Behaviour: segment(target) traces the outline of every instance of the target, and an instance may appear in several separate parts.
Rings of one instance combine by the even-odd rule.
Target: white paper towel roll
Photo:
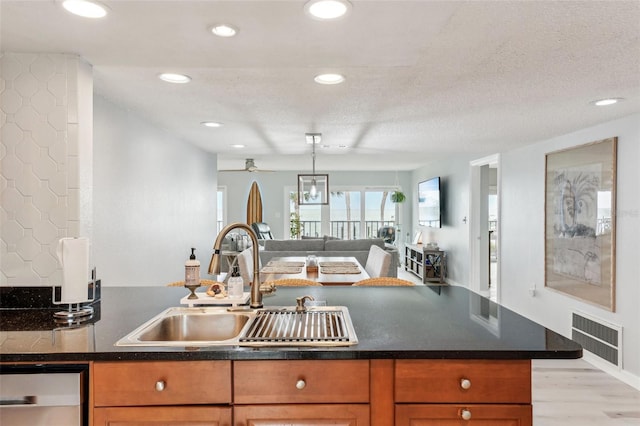
[[[81,237],[79,238],[64,238],[60,239],[57,250],[58,259],[62,268],[61,303],[79,303],[88,301],[89,264],[89,239]]]

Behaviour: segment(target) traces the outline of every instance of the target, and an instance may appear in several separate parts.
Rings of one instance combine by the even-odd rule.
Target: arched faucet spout
[[[208,273],[213,275],[219,272],[220,256],[222,243],[226,235],[231,231],[235,229],[241,229],[245,230],[251,239],[252,243],[253,267],[253,277],[250,292],[250,308],[263,308],[262,297],[260,290],[259,263],[259,246],[256,234],[247,224],[241,223],[231,223],[223,228],[218,235],[213,246],[213,252],[209,266]]]

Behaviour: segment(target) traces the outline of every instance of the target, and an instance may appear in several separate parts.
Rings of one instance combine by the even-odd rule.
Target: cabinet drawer
[[[458,405],[452,404],[440,405],[436,404],[430,405],[415,405],[397,405],[395,412],[395,426],[431,425],[450,426],[466,425],[471,426],[532,426],[532,405]]]
[[[107,362],[94,364],[93,375],[94,402],[96,406],[175,405],[186,404],[231,403],[231,361],[194,361],[192,362]]]
[[[522,403],[529,404],[531,400],[531,369],[529,360],[498,361],[480,360],[397,360],[395,366],[395,402],[481,402]]]
[[[169,425],[192,426],[230,426],[232,422],[232,407],[195,406],[156,406],[152,407],[112,407],[96,408],[93,413],[93,426],[152,426]]]
[[[279,403],[367,403],[369,399],[369,362],[365,360],[305,361],[240,361],[234,362],[234,402],[240,404]]]

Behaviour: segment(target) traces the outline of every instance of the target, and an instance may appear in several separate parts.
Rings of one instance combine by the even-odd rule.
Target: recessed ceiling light
[[[594,105],[599,106],[606,106],[615,104],[622,100],[622,98],[606,98],[608,99],[604,99],[598,100],[593,102]]]
[[[335,84],[339,84],[345,81],[345,77],[342,74],[328,73],[326,74],[321,74],[314,77],[314,81],[320,84],[331,85]]]
[[[206,122],[201,122],[202,125],[206,127],[215,128],[221,127],[223,124],[218,122],[208,121],[204,121]]]
[[[351,9],[351,3],[345,0],[311,0],[305,4],[305,12],[312,16],[313,18],[321,20],[330,20],[339,18],[348,13]]]
[[[312,144],[312,145],[321,143],[322,138],[322,134],[320,133],[306,133],[305,135],[305,139],[307,144]]]
[[[63,0],[62,6],[68,11],[73,14],[84,17],[91,18],[101,18],[107,15],[107,7],[97,2],[85,0]]]
[[[190,77],[186,75],[174,73],[163,73],[158,76],[161,80],[172,83],[182,84],[187,83],[191,81],[191,77]]]
[[[237,149],[245,148],[245,145],[241,144],[234,144],[230,146]]]
[[[212,27],[211,30],[212,33],[220,37],[232,37],[236,35],[238,31],[235,27],[225,24],[220,24]]]

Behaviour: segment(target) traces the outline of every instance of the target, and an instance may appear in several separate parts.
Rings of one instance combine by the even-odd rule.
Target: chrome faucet
[[[250,292],[250,308],[263,308],[262,298],[262,294],[260,290],[259,263],[259,246],[256,234],[247,224],[241,223],[231,223],[223,228],[218,235],[213,246],[214,251],[209,265],[208,272],[211,276],[219,272],[221,246],[224,238],[231,230],[239,228],[245,230],[251,239],[252,243],[253,267],[253,277]]]

